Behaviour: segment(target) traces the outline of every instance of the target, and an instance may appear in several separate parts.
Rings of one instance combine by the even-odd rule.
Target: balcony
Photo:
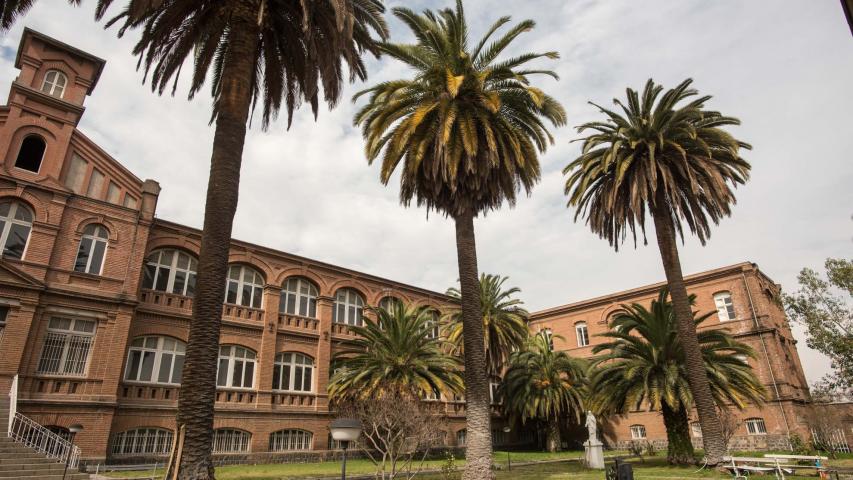
[[[299,332],[315,334],[315,335],[319,334],[319,320],[314,318],[306,317],[295,315],[279,313],[277,326],[279,330]]]
[[[227,390],[217,389],[216,394],[216,403],[221,405],[222,404],[229,406],[241,406],[250,405],[255,403],[256,393],[255,391],[247,390]]]
[[[161,309],[173,311],[179,311],[187,314],[191,314],[192,310],[193,301],[192,297],[164,292],[162,291],[143,289],[141,291],[140,300],[142,304],[153,306]]]
[[[271,404],[273,408],[306,407],[313,407],[316,403],[316,394],[308,392],[273,392],[271,396]]]
[[[332,323],[332,335],[335,337],[351,339],[356,337],[355,333],[351,331],[350,326],[351,325],[339,323]]]
[[[223,320],[231,321],[241,323],[249,323],[255,325],[263,325],[265,310],[227,303],[223,305],[223,312],[222,316]]]
[[[120,398],[123,400],[131,400],[136,401],[138,400],[164,402],[176,402],[178,399],[178,395],[180,387],[177,385],[152,385],[130,384],[125,384],[120,387]]]

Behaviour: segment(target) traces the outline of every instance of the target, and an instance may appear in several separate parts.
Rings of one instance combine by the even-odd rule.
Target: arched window
[[[392,296],[384,296],[379,302],[378,306],[383,309],[387,311],[392,312],[398,305],[402,305],[403,303],[399,298]]]
[[[217,386],[229,388],[253,388],[254,380],[254,374],[256,362],[256,355],[254,351],[244,347],[233,345],[226,345],[220,347],[217,377]]]
[[[307,431],[295,429],[275,431],[270,436],[270,443],[269,452],[276,452],[304,450],[311,450],[313,445],[313,434]]]
[[[78,250],[74,268],[74,271],[100,275],[102,270],[106,251],[108,235],[107,229],[101,225],[91,224],[84,229]]]
[[[46,148],[45,140],[39,135],[32,134],[25,137],[22,142],[15,162],[15,167],[35,173],[39,172]]]
[[[427,313],[429,316],[428,322],[429,328],[427,334],[427,338],[434,339],[439,338],[440,334],[440,322],[439,324],[440,313],[436,310],[431,308],[427,308]]]
[[[586,322],[577,322],[575,326],[577,341],[577,346],[581,347],[589,345],[589,336]]]
[[[172,445],[173,432],[169,430],[160,428],[138,428],[118,433],[113,436],[111,449],[112,455],[166,455],[170,452]]]
[[[766,435],[767,432],[765,423],[763,418],[757,417],[752,418],[748,418],[745,422],[747,429],[748,435]]]
[[[154,251],[148,256],[145,268],[142,288],[163,291],[180,295],[193,296],[196,283],[197,260],[188,254],[174,249],[164,249]]]
[[[241,430],[235,429],[224,428],[214,430],[213,453],[245,453],[250,451],[251,437],[251,433]]]
[[[335,307],[333,311],[333,322],[338,323],[361,326],[364,301],[362,297],[356,290],[349,288],[342,288],[337,291],[335,298]]]
[[[185,354],[185,345],[182,341],[168,337],[156,336],[134,338],[129,349],[125,377],[127,381],[178,385],[181,383]]]
[[[0,243],[3,247],[2,256],[7,259],[22,259],[27,245],[33,222],[33,215],[29,208],[17,201],[0,202]]]
[[[317,287],[310,281],[302,277],[289,277],[285,283],[280,304],[280,313],[316,318],[316,305],[318,293]]]
[[[456,432],[456,446],[465,446],[466,442],[467,435],[467,431],[466,429],[462,429]]]
[[[67,78],[65,74],[58,70],[49,70],[45,75],[41,89],[42,92],[57,98],[62,98],[67,84]]]
[[[256,308],[261,308],[264,282],[262,275],[258,272],[250,267],[242,265],[233,265],[229,268],[226,289],[226,303]]]
[[[313,374],[314,362],[312,358],[300,353],[289,352],[276,355],[275,360],[273,374],[273,389],[278,390],[300,392],[309,392],[313,391]]]
[[[646,430],[645,425],[638,424],[630,426],[631,436],[634,440],[646,439]]]
[[[714,295],[714,299],[720,321],[731,321],[736,319],[736,315],[732,299],[731,293],[727,291],[723,292],[720,292]]]

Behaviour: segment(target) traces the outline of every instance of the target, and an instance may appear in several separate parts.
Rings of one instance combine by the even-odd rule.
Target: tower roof
[[[105,60],[44,34],[26,27],[22,34],[15,60],[15,67],[19,69],[21,68],[22,53],[24,49],[25,42],[32,38],[37,39],[58,49],[64,50],[73,55],[81,58],[93,63],[96,67],[95,73],[91,81],[91,83],[86,93],[90,95],[97,83],[105,65]]]

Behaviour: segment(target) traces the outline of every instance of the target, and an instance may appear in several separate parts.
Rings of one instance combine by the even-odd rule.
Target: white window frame
[[[737,319],[732,297],[731,292],[726,291],[716,293],[713,297],[718,314],[718,317],[721,322],[733,321]]]
[[[32,210],[21,202],[17,201],[0,202],[0,205],[9,205],[9,213],[5,216],[0,216],[0,219],[3,223],[2,231],[0,231],[0,256],[7,259],[14,258],[20,260],[25,259],[29,244],[32,235],[33,221],[34,216]],[[6,255],[7,245],[12,227],[16,225],[27,228],[27,233],[23,248],[20,257],[10,257]],[[26,218],[16,218],[21,216]]]
[[[180,385],[181,381],[174,381],[176,376],[182,380],[183,359],[181,363],[180,374],[176,366],[178,357],[185,357],[186,344],[182,341],[171,337],[163,336],[143,336],[134,338],[128,351],[125,369],[124,382],[166,385]],[[169,372],[169,381],[163,382],[159,381],[159,375],[164,355],[172,355],[171,366]],[[140,379],[143,369],[146,354],[153,354],[150,380],[144,380]],[[139,360],[136,373],[131,371],[132,360],[134,353],[139,353]],[[175,345],[168,351],[164,345],[169,342]],[[149,340],[155,340],[157,346],[149,347]],[[133,378],[128,377],[133,373]]]
[[[553,337],[553,332],[551,328],[547,327],[546,327],[539,330],[545,332],[547,340],[548,340],[548,345],[550,350],[554,352],[555,348]]]
[[[427,339],[439,339],[440,335],[440,312],[432,308],[429,308],[427,314],[431,316],[427,323],[430,327],[427,333]]]
[[[280,391],[300,393],[313,393],[315,388],[316,375],[314,374],[315,368],[315,363],[313,358],[305,354],[298,352],[282,352],[276,355],[274,363],[273,382],[273,390]],[[299,376],[302,381],[302,388],[297,388],[296,381],[297,371],[301,372]],[[308,372],[309,379],[308,380],[309,385],[307,390],[304,389],[306,372]],[[288,372],[287,379],[287,386],[283,385],[285,369],[286,367]],[[275,387],[278,382],[278,388]]]
[[[64,72],[56,69],[51,69],[46,72],[41,87],[41,92],[57,98],[63,99],[66,87],[68,83],[68,79]]]
[[[160,291],[173,294],[192,297],[194,293],[196,283],[197,267],[198,260],[192,255],[179,249],[167,248],[155,250],[148,255],[145,266],[145,272],[143,275],[143,284],[147,283],[146,279],[148,274],[149,267],[154,267],[154,272],[151,277],[151,284],[143,287],[151,290]],[[178,292],[174,291],[175,287],[175,281],[178,273],[184,273],[184,283],[182,288]],[[165,269],[168,269],[165,290],[156,288]],[[184,257],[187,261],[187,267],[179,267],[179,263]],[[171,259],[167,262],[162,259],[167,256],[171,254]]]
[[[269,452],[308,451],[313,450],[313,433],[309,431],[300,429],[284,429],[270,433]]]
[[[168,429],[156,427],[139,427],[114,434],[111,442],[110,449],[112,455],[121,456],[152,455],[168,455],[171,450],[174,432]]]
[[[317,298],[319,294],[317,286],[305,277],[290,277],[285,282],[282,292],[282,297],[279,310],[282,314],[294,315],[311,318],[316,318]],[[291,298],[292,300],[292,309],[291,306]]]
[[[333,313],[333,322],[336,323],[358,326],[363,326],[363,316],[364,298],[357,290],[350,288],[341,288],[336,292]],[[343,313],[343,318],[340,317]]]
[[[257,363],[257,353],[250,348],[239,345],[221,345],[219,353],[217,367],[217,388],[248,390],[253,390],[258,372]],[[219,374],[223,359],[225,360],[227,369],[225,380],[225,385],[220,384]],[[240,363],[241,378],[241,385],[235,386],[233,374],[238,363]],[[248,386],[242,385],[245,380],[246,368],[250,363],[252,366],[251,385]]]
[[[647,434],[645,426],[641,424],[635,424],[630,426],[631,436],[632,440],[642,440],[647,438]]]
[[[48,375],[75,377],[86,377],[90,361],[98,325],[98,321],[61,317],[51,317],[48,321],[48,326],[39,357],[37,373]],[[69,321],[67,328],[57,324],[64,321]],[[91,325],[91,330],[85,329],[87,325]],[[70,368],[68,362],[72,362]]]
[[[500,396],[498,395],[501,382],[501,378],[490,378],[489,384],[489,388],[490,400],[491,404],[501,404],[502,402]]]
[[[378,303],[378,307],[383,309],[389,312],[389,313],[393,312],[395,305],[402,304],[402,300],[394,296],[389,295],[382,298]]]
[[[214,429],[212,453],[217,454],[240,453],[247,453],[251,451],[251,444],[252,434],[247,431],[231,428]]]
[[[260,272],[249,266],[241,264],[234,264],[229,266],[225,289],[225,303],[259,309],[263,307],[263,297],[264,279]],[[232,285],[236,288],[235,297],[232,302],[228,297]],[[247,303],[244,299],[244,290],[249,287],[249,298]],[[247,275],[252,275],[250,280],[245,279]]]
[[[105,264],[108,242],[109,233],[105,226],[98,224],[91,224],[86,226],[82,235],[75,260],[74,270],[77,272],[101,275]],[[84,253],[84,241],[89,240],[89,246],[86,252],[87,258],[82,270],[78,270],[81,253]],[[101,244],[101,249],[98,267],[94,272],[92,268],[97,248]]]
[[[749,418],[744,421],[747,431],[748,435],[753,436],[758,436],[767,434],[766,424],[763,418],[759,417],[752,417],[754,418]]]
[[[581,321],[576,323],[575,327],[577,342],[577,347],[584,347],[589,345],[590,343],[588,327],[586,322]]]

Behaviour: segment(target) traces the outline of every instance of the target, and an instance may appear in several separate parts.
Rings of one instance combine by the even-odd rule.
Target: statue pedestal
[[[587,468],[594,469],[604,469],[605,467],[603,452],[603,444],[597,440],[589,440],[584,443],[585,451],[585,460]]]

